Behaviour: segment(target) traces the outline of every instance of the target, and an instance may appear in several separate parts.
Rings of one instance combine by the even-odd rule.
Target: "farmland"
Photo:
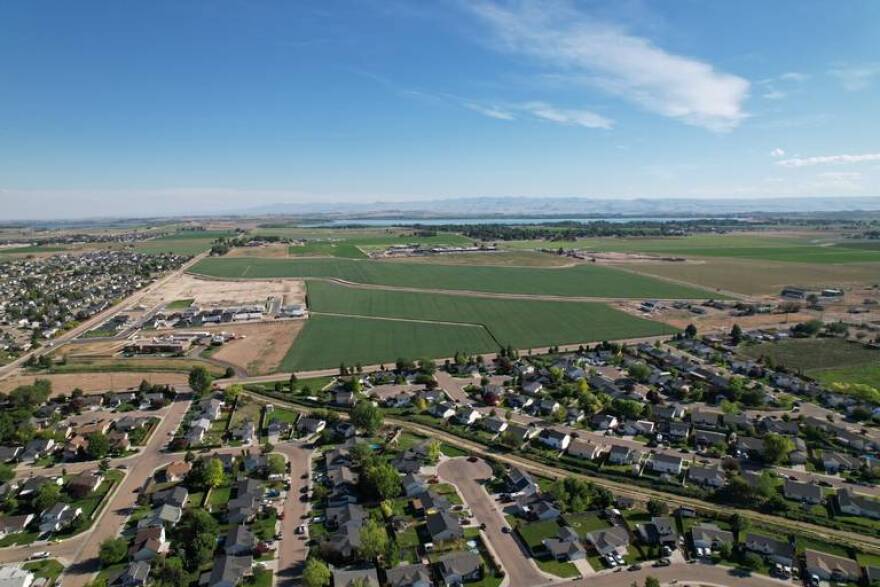
[[[432,236],[415,236],[407,233],[389,232],[383,234],[361,235],[350,235],[306,242],[305,244],[290,246],[289,251],[291,255],[302,256],[324,256],[360,259],[367,257],[366,252],[383,250],[392,245],[416,243],[423,245],[460,245],[471,244],[471,240],[457,234],[443,233]]]
[[[521,300],[351,288],[335,284],[314,281],[307,284],[311,312],[484,325],[496,342],[488,350],[507,345],[522,349],[560,344],[567,344],[675,333],[674,329],[662,324],[630,316],[601,303]]]
[[[370,364],[394,362],[399,356],[416,357],[439,357],[452,356],[457,350],[473,353],[496,349],[493,339],[484,328],[477,326],[436,324],[382,319],[358,318],[317,315],[310,318],[282,362],[281,367],[284,371],[307,370],[337,367],[341,362]]]
[[[233,232],[219,231],[192,231],[190,232],[181,232],[145,241],[138,242],[134,246],[134,250],[145,253],[163,253],[170,252],[176,254],[193,256],[209,250],[213,241],[222,236],[231,236]]]
[[[590,265],[581,265],[565,268],[546,268],[452,266],[415,263],[338,259],[307,259],[297,260],[242,258],[210,258],[201,261],[193,267],[192,272],[212,277],[260,279],[287,277],[316,278],[331,278],[357,283],[434,290],[456,290],[570,297],[638,298],[643,297],[668,298],[711,298],[711,292],[605,267]]]
[[[792,339],[777,343],[770,343],[745,347],[746,354],[755,357],[764,356],[771,357],[775,363],[804,373],[825,383],[863,383],[880,387],[880,351],[840,339]]]
[[[874,242],[862,243],[857,241],[833,240],[824,236],[824,242],[802,236],[780,236],[745,234],[731,235],[698,235],[682,237],[654,238],[600,238],[582,239],[564,244],[564,248],[574,248],[599,252],[633,252],[692,257],[710,257],[752,259],[795,263],[830,264],[868,262],[880,262],[880,251]],[[507,248],[556,248],[559,244],[540,241],[517,241],[503,244]]]

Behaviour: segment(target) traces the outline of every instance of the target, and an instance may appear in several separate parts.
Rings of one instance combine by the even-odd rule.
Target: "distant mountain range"
[[[737,215],[759,213],[806,213],[860,211],[880,211],[880,197],[804,197],[748,199],[601,199],[570,197],[533,198],[525,197],[476,197],[404,202],[340,203],[281,203],[250,208],[230,213],[251,216],[278,215],[302,217],[306,216],[329,217],[337,219],[394,218],[419,219],[437,218],[546,217],[633,216],[704,216]]]

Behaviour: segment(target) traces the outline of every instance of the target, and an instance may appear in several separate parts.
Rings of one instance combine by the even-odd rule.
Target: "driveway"
[[[508,526],[494,502],[481,483],[492,477],[492,471],[488,464],[481,459],[473,463],[464,458],[457,458],[444,461],[438,467],[438,473],[441,478],[457,487],[478,522],[486,525],[484,532],[506,573],[510,587],[532,587],[550,582],[550,577],[539,571],[530,557],[522,548],[513,535],[503,533],[502,528]]]
[[[299,578],[302,573],[308,552],[306,537],[294,534],[296,527],[303,523],[302,517],[308,512],[310,504],[300,501],[301,489],[310,485],[310,479],[301,479],[302,475],[310,472],[310,460],[313,450],[305,448],[301,443],[286,443],[276,445],[275,450],[287,456],[291,465],[291,487],[284,505],[284,518],[281,524],[282,539],[279,544],[278,561],[278,570],[276,574],[276,584],[282,587],[292,586],[300,584]]]

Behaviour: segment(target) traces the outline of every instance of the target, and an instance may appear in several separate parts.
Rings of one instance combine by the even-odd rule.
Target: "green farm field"
[[[534,295],[547,295],[564,297],[651,298],[683,298],[702,299],[714,296],[708,291],[602,266],[583,265],[567,268],[545,268],[456,266],[416,263],[339,259],[303,259],[299,260],[246,258],[211,258],[202,260],[192,268],[191,273],[213,277],[254,279],[292,277],[307,278],[332,278],[357,283],[432,290],[456,290]]]
[[[312,315],[283,360],[280,368],[284,371],[298,371],[337,367],[342,361],[350,365],[358,362],[365,364],[390,363],[403,356],[411,359],[452,356],[457,351],[476,353],[496,350],[496,345],[486,329],[479,326],[436,324],[395,320]]]
[[[777,343],[767,343],[744,347],[745,354],[756,358],[762,355],[771,357],[776,363],[801,372],[824,383],[863,383],[880,388],[880,350],[867,348],[860,344],[832,338],[818,338],[814,339],[791,339]]]
[[[369,234],[340,237],[331,237],[326,240],[314,240],[301,245],[293,245],[289,247],[289,254],[299,256],[324,256],[360,259],[367,258],[366,252],[381,251],[392,245],[416,243],[423,245],[460,245],[471,244],[471,240],[457,234],[445,233],[434,236],[414,236],[406,233],[390,232],[376,234]]]
[[[46,246],[39,245],[35,246],[29,246],[7,247],[0,248],[0,255],[22,255],[44,253],[60,252],[67,250],[63,247],[57,246]]]
[[[730,235],[698,235],[682,237],[654,238],[604,238],[582,239],[565,244],[565,248],[575,248],[600,252],[633,252],[690,257],[712,257],[750,259],[809,264],[830,264],[872,262],[880,262],[880,249],[874,244],[842,239],[832,240],[827,237],[821,242],[814,238],[799,236],[771,236],[747,234]],[[502,244],[506,248],[555,248],[559,244],[540,241],[516,241]]]
[[[674,334],[677,330],[667,325],[631,316],[602,303],[505,299],[496,298],[353,288],[320,281],[309,281],[308,286],[308,297],[311,312],[376,317],[483,325],[493,337],[494,343],[487,351],[510,345],[519,349],[668,334]]]
[[[176,254],[194,256],[210,249],[213,241],[222,236],[230,236],[234,233],[222,231],[188,231],[135,243],[134,250],[145,253],[172,253]]]

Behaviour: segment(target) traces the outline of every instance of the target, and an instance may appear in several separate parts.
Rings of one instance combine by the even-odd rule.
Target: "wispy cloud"
[[[858,91],[867,88],[876,78],[880,77],[880,63],[867,63],[865,64],[850,64],[835,66],[828,71],[828,74],[838,79],[846,90],[851,91]]]
[[[795,72],[787,72],[780,75],[779,78],[782,81],[794,82],[798,82],[798,83],[807,81],[810,77],[810,75],[799,72]]]
[[[809,79],[809,75],[799,72],[790,71],[775,77],[763,79],[756,82],[756,85],[766,88],[761,95],[764,99],[773,100],[780,100],[788,97],[791,92],[799,90],[799,86]]]
[[[777,158],[781,157],[785,155],[785,151],[782,149],[777,147],[773,149],[770,153],[771,158],[772,157]]]
[[[510,121],[529,117],[566,126],[575,126],[593,129],[611,129],[614,125],[614,121],[606,117],[588,110],[582,109],[561,108],[544,102],[533,102],[498,105],[488,105],[470,101],[461,101],[463,106],[487,117],[499,120]]]
[[[495,45],[500,50],[532,57],[572,83],[588,83],[620,96],[658,114],[715,131],[728,131],[739,125],[747,116],[743,104],[748,95],[750,83],[739,76],[717,71],[712,65],[696,59],[671,53],[654,45],[650,40],[633,35],[611,24],[596,21],[566,5],[527,0],[511,5],[502,5],[488,1],[465,4],[493,30]]]
[[[875,161],[880,161],[880,153],[869,153],[865,154],[844,154],[820,156],[801,158],[793,158],[777,161],[777,165],[790,168],[810,167],[820,165],[848,164]]]

